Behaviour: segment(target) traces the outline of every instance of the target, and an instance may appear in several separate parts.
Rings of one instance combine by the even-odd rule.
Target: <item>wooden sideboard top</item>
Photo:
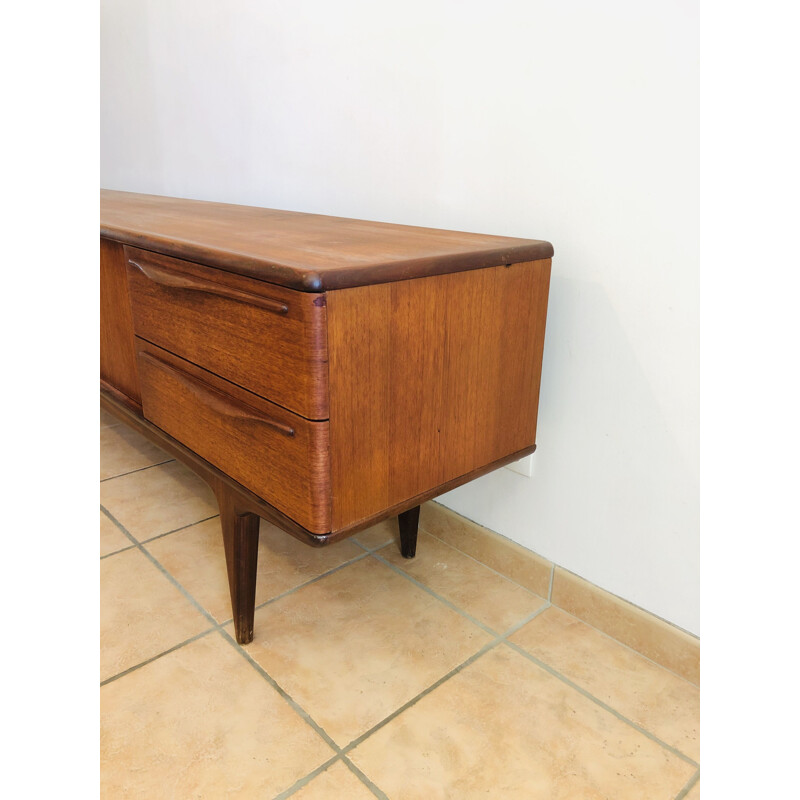
[[[329,216],[107,190],[101,190],[101,236],[134,246],[193,261],[298,290],[314,292],[368,285],[548,258],[554,254],[549,242],[374,222]]]

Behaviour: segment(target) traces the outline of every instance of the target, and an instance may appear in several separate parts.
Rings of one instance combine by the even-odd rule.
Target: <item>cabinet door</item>
[[[141,408],[141,395],[137,370],[131,309],[128,290],[126,268],[122,244],[101,237],[100,242],[100,377],[110,388],[119,392]]]

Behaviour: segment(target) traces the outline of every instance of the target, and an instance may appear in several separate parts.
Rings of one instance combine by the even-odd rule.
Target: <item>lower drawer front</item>
[[[149,343],[137,339],[137,355],[141,382],[143,413],[148,420],[310,531],[324,534],[330,530],[330,508],[328,446],[328,422],[309,421],[267,401]]]

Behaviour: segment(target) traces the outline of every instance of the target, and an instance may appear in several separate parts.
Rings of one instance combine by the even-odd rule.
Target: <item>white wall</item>
[[[306,1],[104,0],[102,6],[102,186],[112,188],[551,240],[555,247],[538,436],[532,479],[502,469],[443,497],[444,503],[599,585],[693,632],[699,632],[698,427],[698,136],[696,3],[646,3],[630,0],[507,3]]]

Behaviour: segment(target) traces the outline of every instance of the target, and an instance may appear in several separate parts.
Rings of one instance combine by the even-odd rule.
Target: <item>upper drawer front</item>
[[[276,403],[310,419],[328,418],[326,316],[325,295],[295,291],[131,247],[125,249],[134,325],[136,334]]]
[[[330,507],[328,453],[328,421],[310,421],[227,382],[147,342],[137,339],[139,371],[142,389],[143,414],[147,419],[310,531],[324,534],[330,530]]]

